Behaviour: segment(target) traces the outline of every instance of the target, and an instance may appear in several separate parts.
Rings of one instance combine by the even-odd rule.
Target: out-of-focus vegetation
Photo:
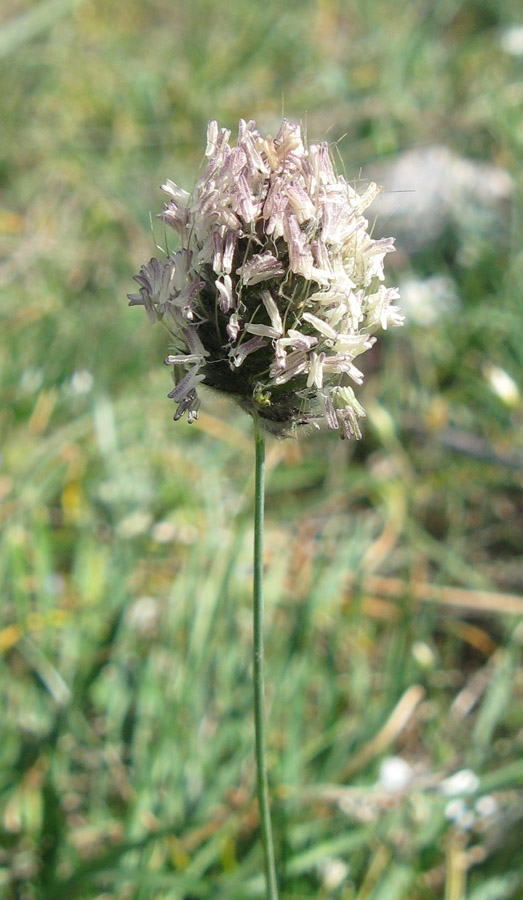
[[[368,412],[363,442],[348,445],[323,432],[270,446],[266,551],[269,749],[278,863],[283,900],[316,897],[355,900],[512,900],[522,896],[523,676],[517,492],[521,485],[521,400],[515,383],[521,369],[523,38],[515,0],[235,2],[144,0],[14,0],[0,13],[0,284],[2,401],[0,689],[0,895],[8,900],[187,900],[261,897],[263,889],[253,778],[250,660],[252,446],[248,419],[209,395],[199,425],[172,424],[164,333],[125,305],[132,276],[155,247],[150,222],[163,203],[157,187],[167,176],[190,187],[201,160],[207,119],[232,127],[242,115],[275,134],[281,114],[306,121],[309,138],[336,141],[348,177],[370,176],[411,147],[447,146],[456,156],[493,164],[513,174],[509,197],[486,213],[474,191],[440,229],[431,229],[438,205],[429,205],[410,247],[408,234],[388,272],[410,298],[408,326],[380,342],[361,394]],[[458,783],[444,780],[465,769]]]

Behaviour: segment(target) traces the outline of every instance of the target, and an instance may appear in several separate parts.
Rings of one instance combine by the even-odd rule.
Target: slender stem
[[[263,604],[263,538],[264,516],[265,466],[265,440],[260,428],[258,419],[254,416],[255,460],[254,562],[253,597],[253,676],[254,696],[255,748],[257,772],[257,791],[264,856],[264,864],[267,900],[277,900],[278,896],[276,876],[268,791],[268,784],[265,751],[264,684]]]

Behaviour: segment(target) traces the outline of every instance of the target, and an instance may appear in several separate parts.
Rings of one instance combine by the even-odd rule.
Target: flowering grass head
[[[165,363],[174,369],[174,387],[169,395],[176,403],[175,421],[186,414],[189,422],[197,418],[200,402],[197,391],[201,383],[232,397],[271,432],[285,436],[298,426],[323,420],[344,438],[361,437],[359,418],[365,414],[351,386],[361,384],[364,376],[353,361],[375,343],[375,331],[403,323],[403,316],[395,304],[399,290],[384,286],[383,257],[394,249],[393,238],[373,240],[363,213],[381,189],[372,182],[361,196],[334,169],[327,142],[304,145],[300,127],[284,120],[276,137],[262,137],[253,122],[240,121],[236,146],[230,146],[230,132],[210,121],[207,133],[206,168],[191,194],[169,180],[161,187],[170,199],[159,217],[179,234],[179,249],[163,261],[153,258],[134,276],[140,290],[129,295],[130,305],[143,305],[151,321],[162,320],[172,336],[173,348]]]

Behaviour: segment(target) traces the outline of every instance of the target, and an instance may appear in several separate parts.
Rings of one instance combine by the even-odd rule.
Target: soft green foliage
[[[233,127],[241,114],[276,132],[281,113],[306,121],[310,139],[339,140],[340,165],[353,180],[399,150],[440,142],[463,156],[496,163],[515,174],[513,198],[499,227],[459,223],[410,259],[397,253],[397,280],[444,274],[454,282],[460,303],[428,327],[413,322],[384,341],[361,395],[368,412],[363,442],[347,444],[323,433],[269,446],[266,557],[268,736],[276,847],[283,900],[316,897],[352,900],[515,900],[522,895],[523,673],[516,601],[517,572],[521,401],[495,392],[492,365],[515,379],[521,366],[522,184],[521,59],[502,49],[501,35],[516,22],[516,0],[413,2],[339,0],[191,1],[17,0],[3,7],[0,31],[0,245],[2,402],[0,692],[0,895],[8,900],[242,900],[263,895],[262,866],[255,803],[250,667],[253,452],[250,421],[210,395],[199,425],[172,424],[168,373],[161,365],[169,339],[126,304],[132,273],[155,250],[149,222],[163,204],[157,186],[168,176],[186,185],[195,177],[208,118]],[[435,784],[461,768],[471,768],[481,780],[467,807],[483,796],[495,798],[497,811],[461,828],[444,815],[449,802]],[[402,756],[415,770],[411,787],[392,797],[376,786],[383,757]],[[164,243],[163,228],[154,222],[156,241]]]

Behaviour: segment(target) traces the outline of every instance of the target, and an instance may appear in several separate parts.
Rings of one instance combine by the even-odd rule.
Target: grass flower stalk
[[[175,403],[175,422],[185,416],[190,424],[198,418],[201,384],[230,397],[253,417],[256,459],[254,540],[253,669],[257,788],[268,900],[277,898],[264,737],[263,602],[264,430],[284,438],[303,426],[324,423],[344,439],[361,438],[360,418],[366,414],[351,385],[362,385],[363,374],[353,361],[376,343],[375,331],[403,323],[402,311],[395,304],[399,290],[384,286],[384,257],[394,249],[394,238],[372,239],[364,213],[381,189],[372,182],[361,195],[336,171],[327,142],[305,144],[300,127],[284,120],[276,137],[260,135],[254,121],[240,120],[236,145],[230,146],[231,132],[212,121],[207,127],[206,166],[191,194],[169,179],[162,187],[169,200],[159,218],[176,232],[180,247],[174,254],[167,249],[165,261],[152,258],[135,277],[139,290],[129,295],[130,304],[143,306],[151,323],[159,319],[171,334],[172,350],[164,362],[172,369],[174,386],[168,395]]]
[[[256,768],[257,776],[257,792],[263,849],[267,900],[277,900],[278,895],[276,878],[274,848],[272,834],[265,746],[264,661],[264,638],[263,634],[264,616],[263,587],[263,546],[265,483],[265,438],[258,419],[254,416],[255,465],[254,547],[253,588],[253,682]]]

